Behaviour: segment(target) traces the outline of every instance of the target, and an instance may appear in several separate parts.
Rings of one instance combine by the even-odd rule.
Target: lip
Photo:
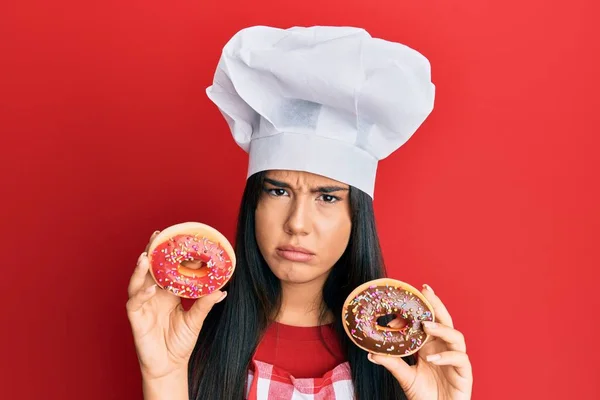
[[[314,255],[314,253],[304,248],[290,245],[285,245],[287,246],[282,246],[277,248],[277,250],[289,252],[303,253],[309,255]]]
[[[279,256],[290,261],[299,262],[309,262],[314,256],[315,254],[304,248],[289,245],[287,246],[278,247],[276,250]]]

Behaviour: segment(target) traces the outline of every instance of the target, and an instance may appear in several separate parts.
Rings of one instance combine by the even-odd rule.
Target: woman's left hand
[[[473,380],[471,363],[466,353],[466,346],[464,337],[462,333],[454,329],[452,318],[443,303],[429,286],[424,285],[423,294],[432,305],[436,319],[436,323],[425,323],[425,330],[431,337],[419,351],[416,366],[410,366],[401,358],[372,354],[367,355],[372,362],[383,366],[391,372],[398,381],[409,400],[463,400],[471,398]],[[394,327],[398,320],[394,320],[387,326]]]

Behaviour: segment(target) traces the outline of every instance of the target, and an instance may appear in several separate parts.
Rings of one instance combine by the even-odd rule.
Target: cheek
[[[350,217],[344,216],[333,220],[324,219],[319,229],[321,233],[319,242],[324,255],[326,254],[328,259],[336,261],[342,255],[346,248],[348,243],[351,231],[351,224]]]
[[[269,246],[269,238],[272,238],[272,233],[275,232],[276,224],[276,216],[272,209],[268,210],[266,208],[263,204],[259,203],[255,212],[255,234],[259,248],[263,251]]]

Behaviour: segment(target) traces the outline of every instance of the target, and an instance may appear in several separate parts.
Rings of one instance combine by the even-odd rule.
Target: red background
[[[221,116],[205,96],[222,46],[236,30],[258,23],[279,26],[325,24],[362,26],[376,36],[405,43],[423,52],[431,60],[437,95],[434,112],[408,144],[380,164],[375,205],[385,256],[394,277],[416,284],[429,283],[446,303],[458,327],[465,334],[474,369],[476,399],[599,399],[597,336],[598,230],[600,226],[598,135],[600,131],[597,9],[592,0],[554,2],[536,1],[301,1],[120,1],[86,2],[11,0],[0,4],[0,84],[2,267],[2,397],[25,399],[140,399],[140,377],[125,310],[127,280],[151,232],[185,220],[202,220],[233,238],[237,207],[245,179],[246,156],[234,143]]]

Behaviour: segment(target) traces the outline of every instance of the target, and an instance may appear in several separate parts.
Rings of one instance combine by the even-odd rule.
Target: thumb
[[[185,321],[189,328],[195,333],[199,333],[202,327],[204,320],[215,304],[225,299],[227,292],[223,292],[218,290],[210,294],[202,297],[196,300],[189,310],[189,311],[184,314]]]
[[[368,353],[368,359],[372,362],[386,368],[398,381],[403,390],[406,391],[412,386],[416,377],[416,369],[408,364],[401,357],[391,357],[391,356]]]

